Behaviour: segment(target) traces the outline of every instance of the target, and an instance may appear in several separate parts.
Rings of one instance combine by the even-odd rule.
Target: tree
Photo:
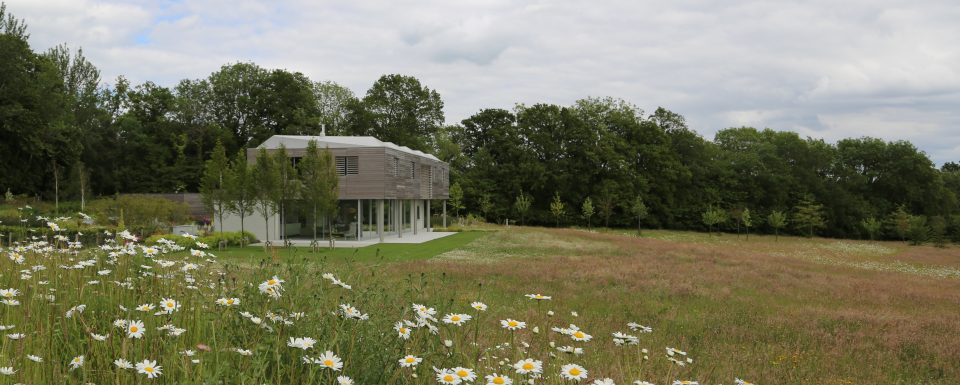
[[[263,217],[265,224],[265,238],[263,243],[264,247],[268,247],[271,243],[269,235],[269,231],[270,217],[278,211],[278,203],[282,193],[281,178],[278,166],[272,156],[268,153],[266,149],[261,147],[258,152],[252,175],[252,186],[255,203],[255,208]]]
[[[491,199],[489,194],[483,194],[480,198],[478,203],[479,209],[481,213],[485,220],[487,220],[488,213],[489,213],[493,206]]]
[[[906,241],[909,232],[911,227],[911,215],[907,211],[905,205],[900,204],[894,212],[892,212],[888,220],[891,228],[898,238],[902,241]]]
[[[725,211],[721,209],[711,206],[701,215],[703,223],[708,226],[708,233],[712,235],[713,226],[720,224],[726,221],[727,215]]]
[[[276,196],[277,200],[275,203],[279,210],[280,231],[281,231],[280,237],[286,242],[286,217],[285,210],[288,202],[298,195],[298,191],[301,183],[298,179],[297,171],[287,153],[285,146],[281,144],[280,148],[273,153],[273,161],[278,170],[280,187],[279,192]]]
[[[515,198],[514,206],[516,210],[520,217],[521,225],[524,225],[524,221],[525,215],[529,210],[532,204],[533,200],[531,196],[524,194],[524,192],[521,188],[519,195]]]
[[[928,220],[929,238],[934,245],[934,246],[942,248],[946,246],[947,237],[946,236],[947,224],[945,218],[941,216],[933,216]]]
[[[357,135],[372,135],[382,140],[391,142],[417,150],[430,152],[434,145],[433,138],[444,122],[443,102],[439,94],[423,85],[415,77],[392,74],[384,75],[375,82],[351,114],[351,133]]]
[[[861,225],[868,236],[870,240],[875,240],[880,233],[882,227],[882,223],[874,217],[870,217],[862,220]]]
[[[560,192],[556,192],[550,205],[550,209],[551,213],[555,218],[556,222],[556,227],[559,227],[561,218],[565,213],[565,205],[560,198],[559,193]]]
[[[749,208],[744,208],[740,215],[740,220],[746,228],[746,237],[748,241],[749,239],[750,229],[753,225],[751,213]]]
[[[244,150],[240,150],[237,155],[231,163],[229,170],[229,174],[226,180],[229,184],[227,186],[227,193],[229,197],[229,208],[230,212],[237,214],[240,218],[241,233],[245,231],[245,217],[253,211],[256,202],[253,177],[251,168],[248,164]],[[241,247],[244,246],[245,237],[241,237]]]
[[[349,106],[356,101],[356,97],[350,89],[331,81],[314,82],[313,88],[313,92],[318,106],[320,122],[325,126],[327,135],[342,135],[348,132],[347,121],[349,114]]]
[[[595,212],[591,197],[587,197],[584,201],[581,208],[581,213],[583,217],[587,220],[589,230],[591,227],[591,219]]]
[[[459,210],[464,209],[463,198],[463,190],[457,181],[450,186],[449,191],[449,203],[456,217],[459,217]]]
[[[313,220],[313,245],[317,245],[317,228],[321,215],[325,217],[334,211],[337,205],[339,186],[339,178],[337,174],[335,165],[329,151],[319,149],[316,141],[310,141],[300,164],[300,175],[302,179],[303,186],[300,194],[306,206],[311,208]]]
[[[909,226],[907,233],[907,238],[911,245],[921,245],[929,240],[931,235],[931,230],[927,223],[926,217],[917,215],[910,217]]]
[[[816,202],[811,195],[805,195],[800,201],[795,208],[794,218],[793,221],[798,230],[805,231],[808,237],[812,237],[816,229],[825,227],[826,223],[823,211],[823,205]]]
[[[604,221],[604,227],[609,227],[610,218],[614,213],[616,197],[612,194],[608,192],[601,196],[598,203],[599,214],[603,217]]]
[[[638,228],[638,237],[642,232],[642,222],[644,218],[648,215],[648,209],[641,196],[636,196],[634,201],[631,206],[631,213],[637,218]]]
[[[228,209],[230,198],[228,188],[232,187],[228,179],[230,175],[230,165],[224,148],[222,142],[218,140],[211,155],[210,159],[206,161],[203,175],[200,186],[200,191],[203,204],[209,210],[213,212],[216,217],[220,232],[223,233],[223,218],[224,214]]]
[[[90,193],[90,176],[89,171],[83,161],[78,161],[70,169],[68,192],[70,197],[79,199],[81,205],[80,210],[85,211],[87,197]]]
[[[774,210],[768,215],[767,219],[767,223],[774,229],[775,235],[775,239],[778,239],[780,229],[784,228],[788,222],[787,215],[783,212],[778,210]]]

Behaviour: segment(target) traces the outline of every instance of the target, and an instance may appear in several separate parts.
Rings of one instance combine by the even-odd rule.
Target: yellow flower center
[[[325,366],[332,367],[333,365],[333,361],[329,359],[325,360],[324,359],[323,363]]]
[[[403,327],[402,326],[399,330],[399,331],[401,334],[405,334],[407,333],[407,329]]]
[[[513,327],[517,327],[519,325],[517,321],[509,321],[508,324],[508,326]]]
[[[446,374],[445,376],[444,374],[443,380],[446,382],[452,383],[454,381],[454,377],[452,375],[448,374]]]
[[[277,283],[277,281],[273,279],[269,279],[271,280],[268,280],[268,285],[276,285]]]
[[[130,332],[135,333],[139,330],[137,326],[131,326],[130,328]]]
[[[456,373],[459,377],[464,377],[468,376],[469,373],[468,372],[464,370],[461,370]]]
[[[576,368],[572,368],[569,370],[569,374],[573,376],[577,376],[581,373],[580,369]]]
[[[499,385],[505,384],[505,380],[501,377],[495,377],[492,382]]]
[[[584,333],[580,331],[577,331],[572,335],[577,338],[582,339],[586,336],[585,335]]]
[[[228,299],[226,302],[227,304],[232,305],[234,302],[234,300],[232,299]]]
[[[528,362],[527,362],[522,365],[522,367],[523,369],[528,371],[534,369],[534,365],[532,363]]]
[[[416,361],[415,360],[413,357],[407,357],[405,361],[408,363],[412,363]]]
[[[460,321],[461,319],[461,317],[457,315],[455,315],[451,317],[451,320],[455,322]]]
[[[154,368],[152,367],[145,367],[144,370],[145,371],[149,373],[153,373],[154,372]]]

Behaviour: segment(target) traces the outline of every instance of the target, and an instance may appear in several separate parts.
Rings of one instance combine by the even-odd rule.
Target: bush
[[[174,242],[178,245],[185,248],[196,248],[196,242],[202,242],[212,247],[217,247],[221,239],[226,241],[226,246],[240,246],[241,242],[245,235],[245,244],[249,245],[258,241],[256,237],[251,232],[224,232],[222,233],[215,233],[205,236],[199,237],[196,241],[178,234],[161,234],[153,235],[147,238],[143,243],[150,244],[155,244],[161,239],[166,239]]]
[[[121,218],[124,226],[132,232],[137,233],[149,234],[163,231],[172,225],[182,224],[190,221],[188,206],[181,202],[174,202],[166,199],[140,195],[122,195],[115,198],[100,199],[90,202],[88,209],[101,224],[119,225]]]
[[[241,246],[241,240],[245,238],[244,243],[247,245],[258,242],[258,240],[255,235],[249,232],[238,232],[233,232],[213,233],[207,236],[201,238],[204,243],[206,243],[212,247],[216,247],[220,240],[222,239],[226,241],[227,246]]]

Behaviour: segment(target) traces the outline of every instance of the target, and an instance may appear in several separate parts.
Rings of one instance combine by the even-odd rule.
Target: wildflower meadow
[[[581,324],[576,311],[555,306],[553,296],[534,292],[517,299],[514,307],[489,306],[479,289],[474,295],[445,293],[442,287],[425,290],[422,282],[410,277],[405,287],[379,282],[376,269],[330,269],[322,263],[265,263],[253,268],[220,261],[208,245],[196,240],[188,250],[171,239],[161,239],[154,245],[145,245],[128,232],[104,233],[102,244],[83,245],[59,234],[60,225],[50,220],[46,234],[32,236],[5,248],[1,279],[3,343],[0,359],[0,380],[11,383],[182,383],[467,384],[548,384],[579,383],[696,384],[696,360],[680,346],[653,346],[644,337],[657,331],[641,321],[613,325]],[[749,383],[733,377],[729,383]]]

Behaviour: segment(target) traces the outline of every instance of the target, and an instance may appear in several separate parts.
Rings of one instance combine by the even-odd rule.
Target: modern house
[[[264,240],[267,234],[265,226],[269,226],[270,240],[275,243],[283,234],[292,239],[310,239],[316,227],[318,233],[332,234],[335,239],[383,242],[385,237],[397,237],[431,230],[431,204],[441,204],[445,223],[445,201],[448,197],[449,177],[449,165],[432,155],[367,136],[299,136],[275,135],[256,148],[247,149],[248,162],[255,163],[260,147],[271,153],[283,146],[295,168],[303,156],[310,141],[316,141],[319,148],[328,150],[335,162],[339,178],[339,205],[329,222],[323,219],[314,224],[311,210],[296,200],[285,203],[282,225],[280,215],[274,215],[265,222],[262,215],[252,213],[244,218],[244,228]],[[241,228],[239,215],[232,214],[224,217],[224,230],[237,231]]]

